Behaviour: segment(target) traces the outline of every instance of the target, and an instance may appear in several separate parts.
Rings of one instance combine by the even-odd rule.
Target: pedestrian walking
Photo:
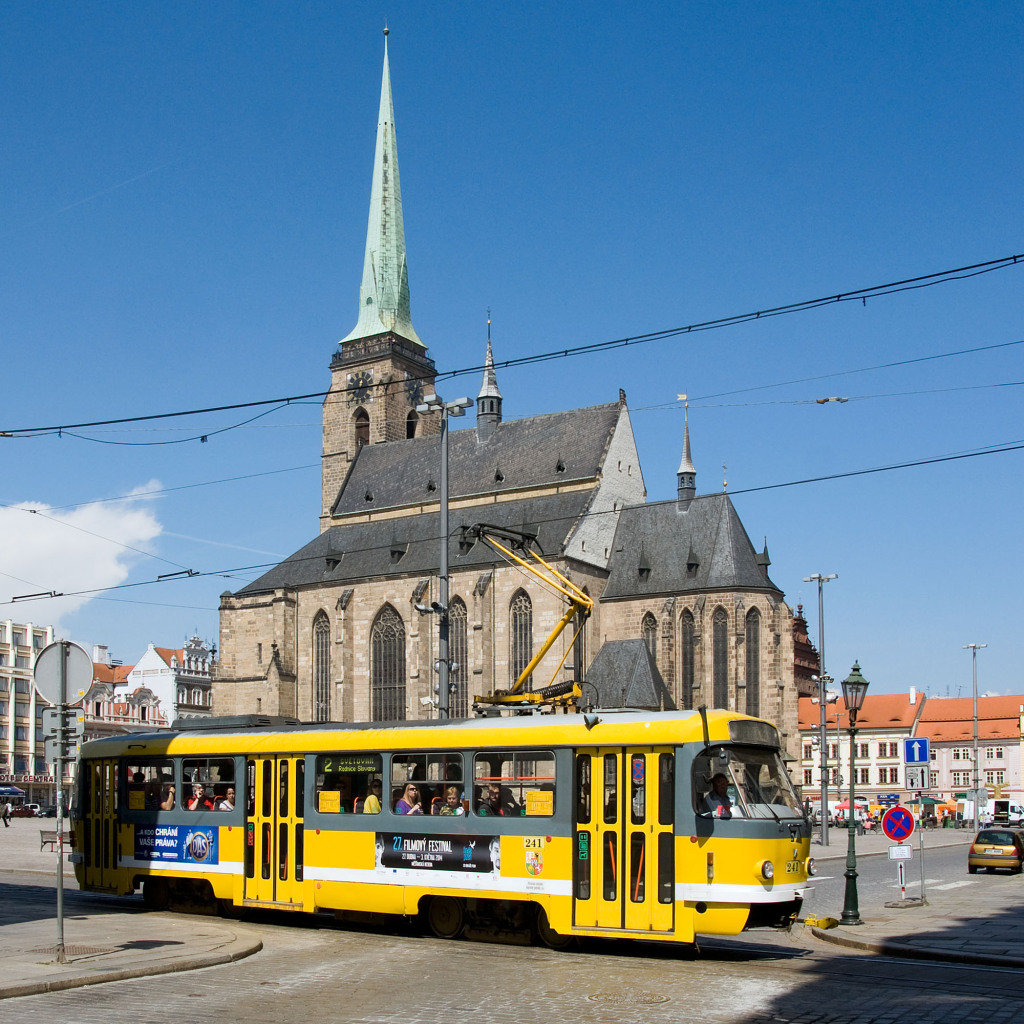
[[[4,806],[2,814],[2,817],[5,828],[10,826],[10,821],[12,814],[12,807],[10,801],[7,801]]]

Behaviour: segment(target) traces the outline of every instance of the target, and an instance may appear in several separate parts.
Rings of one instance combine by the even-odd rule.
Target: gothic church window
[[[372,720],[377,721],[398,721],[406,718],[406,694],[405,629],[401,617],[392,606],[386,605],[377,616],[371,629],[371,686]]]
[[[759,612],[756,608],[750,610],[746,617],[745,649],[746,665],[746,713],[752,715],[760,715],[760,639],[761,625]]]
[[[695,623],[693,615],[689,610],[684,610],[682,617],[682,660],[681,683],[682,687],[681,700],[683,709],[689,710],[693,708],[693,696],[695,681]]]
[[[325,722],[331,720],[330,667],[330,625],[326,613],[320,611],[315,618],[313,626],[313,651],[314,721]]]
[[[367,412],[361,408],[356,410],[354,415],[355,437],[357,447],[369,444],[369,417]]]
[[[467,637],[467,613],[466,604],[457,596],[449,603],[449,654],[452,661],[456,666],[449,674],[450,693],[449,698],[449,718],[469,718],[468,686],[467,679],[468,648]]]
[[[409,411],[406,421],[406,438],[411,439],[416,437],[416,431],[418,423],[418,414],[414,411]]]
[[[657,661],[657,623],[655,617],[649,612],[644,615],[641,624],[641,630],[642,638],[653,660]]]
[[[713,645],[713,683],[712,706],[716,708],[728,708],[728,616],[724,609],[719,608],[715,611],[712,621]]]
[[[523,670],[529,663],[532,658],[532,602],[524,590],[518,590],[510,604],[510,682],[514,684]],[[526,683],[526,689],[532,689],[532,679]]]

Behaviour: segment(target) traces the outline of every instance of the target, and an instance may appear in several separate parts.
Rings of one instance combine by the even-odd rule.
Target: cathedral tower
[[[331,509],[350,465],[362,445],[403,439],[439,431],[436,415],[421,416],[414,410],[424,394],[433,391],[435,367],[411,320],[397,147],[385,28],[385,50],[366,242],[357,324],[341,341],[330,365],[332,380],[323,408],[322,493],[321,531],[329,528]]]

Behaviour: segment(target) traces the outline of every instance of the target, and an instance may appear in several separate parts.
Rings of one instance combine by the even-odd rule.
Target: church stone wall
[[[797,695],[793,678],[793,640],[788,606],[774,595],[752,592],[729,592],[725,593],[674,597],[648,597],[604,602],[601,614],[601,642],[642,637],[642,620],[650,612],[658,623],[658,668],[678,707],[683,708],[682,684],[682,620],[684,609],[693,613],[698,640],[695,651],[693,706],[713,703],[713,652],[712,617],[720,606],[728,616],[728,651],[729,709],[746,713],[746,614],[755,607],[761,615],[759,707],[756,713],[778,725],[788,751],[795,756],[800,754],[797,730]]]

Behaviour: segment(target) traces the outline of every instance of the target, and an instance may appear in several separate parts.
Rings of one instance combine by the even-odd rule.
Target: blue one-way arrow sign
[[[909,765],[926,765],[930,763],[929,739],[925,737],[904,739],[904,764]]]

